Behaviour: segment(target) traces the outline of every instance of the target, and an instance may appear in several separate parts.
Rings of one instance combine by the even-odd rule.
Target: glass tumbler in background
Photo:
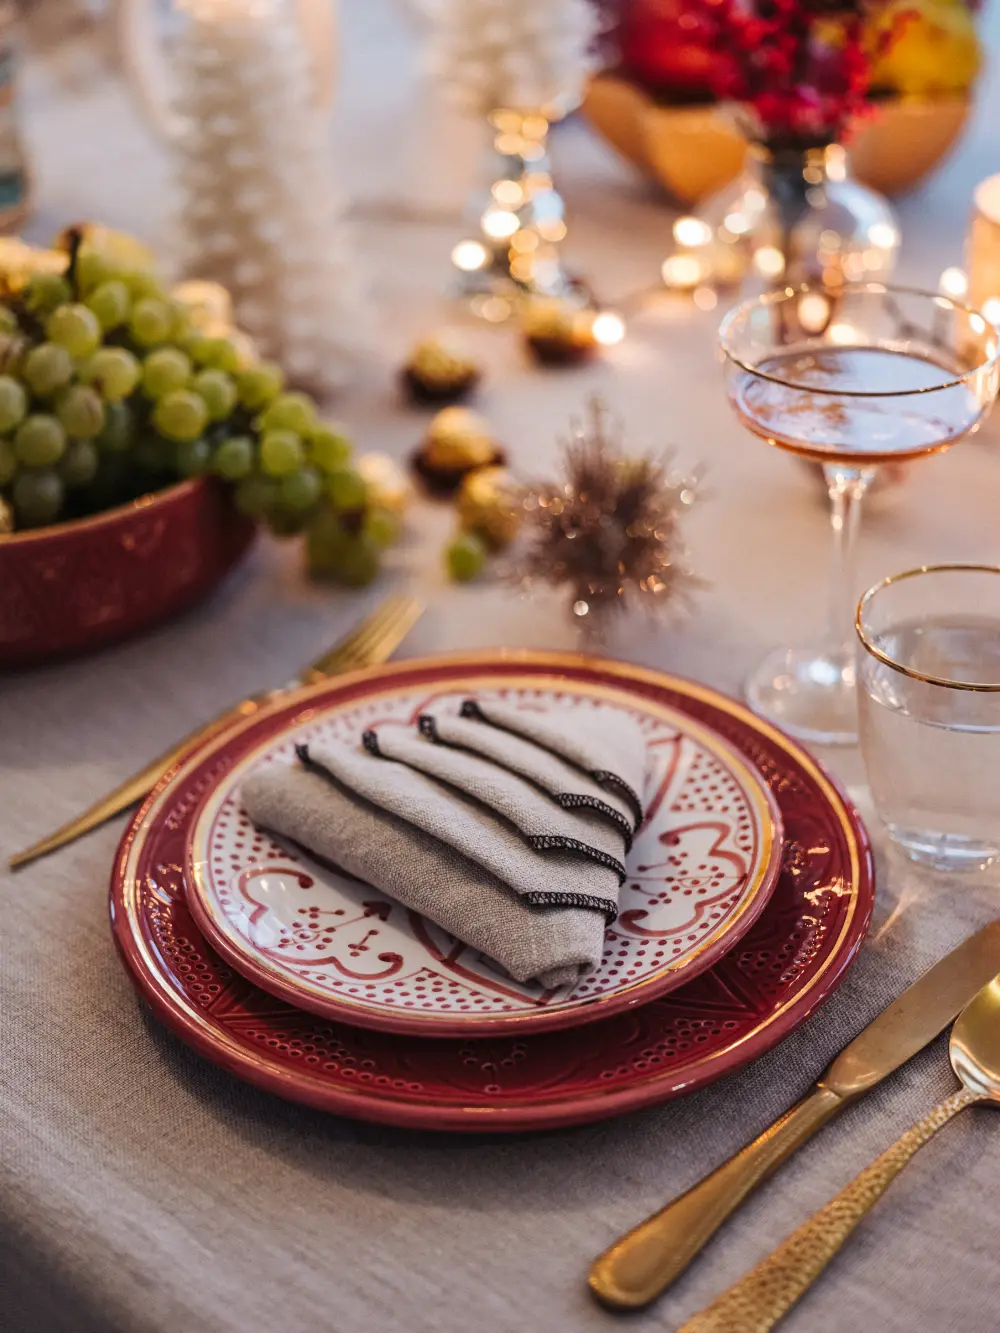
[[[863,594],[857,612],[860,737],[875,809],[892,838],[916,861],[944,870],[978,870],[1000,857],[1000,567],[970,564],[948,564],[919,568],[886,579]]]

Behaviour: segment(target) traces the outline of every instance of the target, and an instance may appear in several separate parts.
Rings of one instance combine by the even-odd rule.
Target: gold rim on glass
[[[807,385],[763,370],[742,360],[730,345],[732,326],[755,307],[775,305],[797,295],[817,294],[829,300],[833,297],[865,292],[875,294],[884,293],[906,297],[928,298],[940,308],[961,312],[982,322],[982,332],[993,326],[980,311],[943,294],[925,289],[871,282],[846,285],[834,291],[821,285],[808,283],[786,287],[764,295],[746,299],[727,313],[719,327],[719,344],[726,358],[746,373],[793,390],[814,394],[856,399],[893,398],[935,393],[964,384],[971,378],[995,367],[1000,353],[1000,347],[994,342],[994,352],[979,364],[933,386],[895,390],[868,390],[856,391]]]
[[[889,586],[920,575],[953,572],[982,573],[1000,575],[1000,566],[974,563],[952,562],[918,567],[885,578],[868,589],[859,601],[855,619],[855,628],[859,639],[865,650],[882,663],[901,674],[918,681],[943,688],[976,692],[1000,693],[1000,682],[964,682],[924,673],[898,662],[875,644],[863,625],[864,614],[868,604],[875,596]]]

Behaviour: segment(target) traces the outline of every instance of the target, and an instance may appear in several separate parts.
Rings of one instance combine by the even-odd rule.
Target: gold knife
[[[908,988],[836,1057],[808,1095],[741,1151],[678,1198],[624,1235],[595,1261],[588,1276],[591,1292],[602,1305],[619,1310],[642,1308],[664,1291],[680,1274],[741,1202],[784,1161],[837,1113],[897,1069],[945,1029],[986,982],[1000,971],[1000,918],[967,939]]]
[[[395,596],[387,599],[353,631],[300,673],[294,681],[280,689],[262,691],[241,701],[188,735],[59,829],[11,858],[9,864],[11,869],[19,868],[70,843],[119,814],[145,797],[163,774],[188,752],[291,689],[355,669],[378,665],[388,660],[422,614],[423,605],[411,597]]]

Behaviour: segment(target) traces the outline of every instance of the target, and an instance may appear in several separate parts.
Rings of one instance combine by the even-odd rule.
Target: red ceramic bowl
[[[226,488],[206,478],[186,481],[89,518],[0,537],[0,667],[18,667],[94,649],[133,635],[189,606],[212,589],[245,553],[254,535],[255,525],[236,511]]]

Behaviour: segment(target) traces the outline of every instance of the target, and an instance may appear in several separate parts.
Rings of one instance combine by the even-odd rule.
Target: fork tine
[[[375,661],[384,660],[405,635],[422,612],[421,604],[409,596],[395,595],[388,598],[345,639],[335,648],[318,659],[303,675],[303,680],[314,680],[328,675],[362,667]],[[383,651],[389,644],[388,652]]]

